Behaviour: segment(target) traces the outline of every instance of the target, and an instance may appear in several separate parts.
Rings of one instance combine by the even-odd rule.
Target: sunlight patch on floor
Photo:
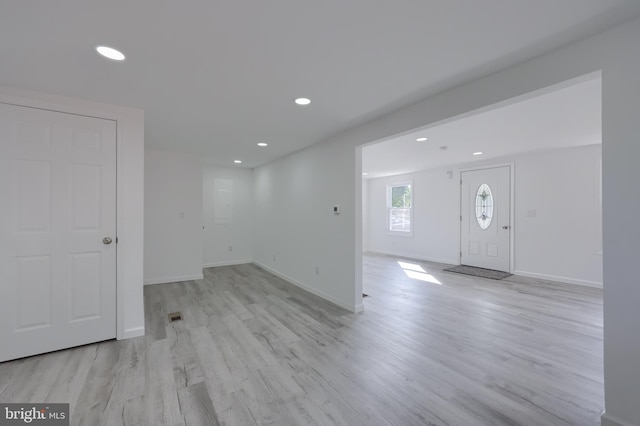
[[[398,261],[398,265],[403,269],[406,275],[410,278],[439,285],[442,285],[442,283],[430,274],[426,273],[422,266],[416,264]]]

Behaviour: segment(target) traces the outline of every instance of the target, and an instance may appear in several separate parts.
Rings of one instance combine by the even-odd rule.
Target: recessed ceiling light
[[[302,98],[297,98],[293,101],[298,105],[303,106],[309,105],[311,102],[312,101],[308,98],[300,97]]]
[[[239,164],[243,163],[242,162],[241,160],[234,160],[234,163]]]
[[[117,61],[122,61],[125,59],[125,55],[121,52],[113,48],[107,46],[99,45],[95,47],[95,48],[98,53],[103,56],[109,59]]]
[[[367,176],[369,174],[365,172],[362,173],[363,176]]]
[[[474,152],[473,155],[476,156],[483,155],[483,152],[477,151],[479,152]]]
[[[423,142],[429,139],[426,137],[420,137],[415,140],[419,142]]]
[[[261,147],[265,147],[269,145],[268,144],[263,142],[258,143],[256,144]]]

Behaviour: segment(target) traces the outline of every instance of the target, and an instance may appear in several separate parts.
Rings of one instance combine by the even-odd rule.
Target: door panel
[[[510,272],[510,240],[511,224],[510,213],[511,175],[510,166],[501,167],[461,172],[461,264],[478,267]],[[478,193],[483,185],[487,185],[489,190],[484,192],[484,196]],[[483,221],[482,213],[487,217]]]
[[[103,244],[102,239],[107,236],[116,240],[116,125],[113,121],[24,107],[0,104],[0,199],[4,201],[0,207],[0,342],[0,361],[22,357],[113,338],[116,334],[116,246]]]

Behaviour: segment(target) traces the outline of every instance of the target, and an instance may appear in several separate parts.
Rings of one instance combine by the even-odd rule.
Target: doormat
[[[475,267],[462,265],[452,267],[443,269],[443,271],[458,273],[468,275],[485,278],[499,280],[503,279],[512,275],[512,274],[506,272]]]

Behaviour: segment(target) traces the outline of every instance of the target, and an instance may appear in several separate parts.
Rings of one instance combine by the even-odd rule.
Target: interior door
[[[511,174],[510,165],[509,166],[461,172],[461,264],[495,270],[510,272],[510,260],[511,220],[510,216]]]
[[[0,103],[0,343],[0,361],[8,360],[114,338],[116,333],[116,125],[113,121]]]

